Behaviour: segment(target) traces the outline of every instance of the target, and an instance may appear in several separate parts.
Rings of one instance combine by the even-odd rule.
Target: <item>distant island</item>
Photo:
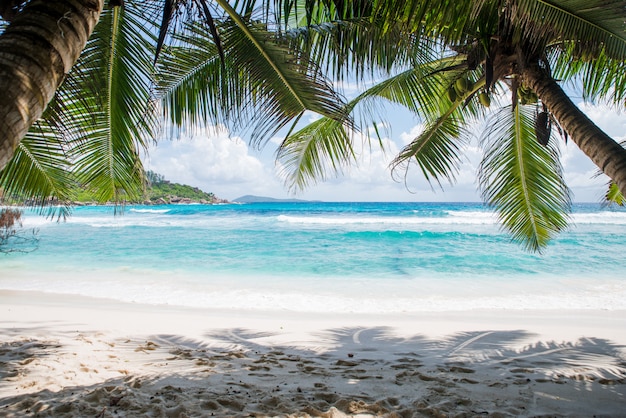
[[[233,200],[234,203],[268,203],[277,202],[275,203],[282,202],[288,203],[295,202],[311,202],[310,200],[290,199],[279,199],[270,197],[249,195],[245,195],[240,197]]]
[[[211,204],[230,203],[228,200],[217,197],[213,192],[205,192],[196,187],[177,183],[173,183],[165,179],[164,176],[152,171],[145,172],[146,184],[146,188],[143,200],[139,201],[127,202],[136,204],[153,205],[176,204],[190,204],[194,203],[201,204]],[[92,196],[87,192],[79,192],[76,200],[72,203],[76,206],[82,206],[96,204]]]

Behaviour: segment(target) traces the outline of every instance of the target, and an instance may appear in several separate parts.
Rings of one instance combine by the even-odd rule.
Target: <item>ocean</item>
[[[527,252],[498,227],[494,213],[480,203],[348,203],[296,202],[204,205],[127,206],[122,215],[115,215],[112,207],[77,207],[65,222],[56,222],[31,212],[25,212],[24,228],[38,229],[38,249],[28,253],[0,254],[0,289],[38,291],[99,297],[129,302],[209,308],[292,312],[385,313],[487,309],[626,309],[626,209],[607,208],[597,204],[574,204],[570,229],[558,236],[541,255]]]

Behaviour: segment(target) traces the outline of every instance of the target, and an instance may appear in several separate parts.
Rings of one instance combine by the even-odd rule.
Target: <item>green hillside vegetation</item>
[[[165,181],[166,182],[152,184],[152,186],[148,188],[146,192],[148,200],[154,201],[160,199],[168,199],[174,197],[189,199],[196,201],[204,200],[212,202],[217,198],[213,193],[207,193],[196,187]]]
[[[144,195],[142,200],[134,201],[129,201],[126,203],[147,204],[154,204],[201,203],[205,204],[222,203],[228,203],[227,200],[219,198],[213,193],[203,191],[199,188],[177,183],[173,183],[165,179],[162,175],[149,171],[145,175],[146,182]],[[98,202],[92,191],[79,186],[77,186],[72,193],[72,199],[71,203],[75,205],[87,205],[101,203],[105,202]],[[24,204],[29,205],[37,203],[18,197],[3,196],[0,189],[0,203],[10,205],[19,205]],[[57,202],[54,198],[50,202]]]
[[[146,182],[145,203],[149,202],[158,204],[171,203],[189,203],[193,202],[204,203],[221,203],[225,201],[216,197],[213,193],[208,193],[201,190],[199,188],[177,183],[172,183],[159,174],[148,170],[145,174]]]

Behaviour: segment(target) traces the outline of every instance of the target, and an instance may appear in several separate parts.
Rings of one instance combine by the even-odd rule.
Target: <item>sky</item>
[[[182,134],[176,139],[162,139],[149,149],[143,160],[146,169],[162,174],[169,181],[191,185],[231,201],[245,195],[329,201],[471,202],[481,200],[477,182],[477,169],[481,154],[477,139],[465,149],[466,159],[461,166],[454,184],[431,185],[425,180],[418,167],[414,166],[405,177],[403,172],[400,179],[393,178],[388,164],[398,152],[419,133],[421,126],[418,120],[410,114],[393,108],[386,115],[388,119],[388,135],[384,137],[385,152],[378,147],[366,147],[360,152],[358,165],[350,167],[340,175],[312,185],[303,191],[294,193],[289,190],[279,175],[280,168],[275,159],[276,146],[283,138],[274,137],[260,150],[247,144],[247,138],[231,133],[224,127],[207,129],[198,128],[192,134]],[[606,190],[607,176],[596,176],[597,169],[572,141],[562,144],[562,161],[566,181],[573,193],[573,202],[599,202]],[[626,140],[626,114],[617,112],[604,105],[588,105],[581,102],[577,105],[602,129],[617,141]],[[309,115],[309,121],[313,121],[316,115]]]

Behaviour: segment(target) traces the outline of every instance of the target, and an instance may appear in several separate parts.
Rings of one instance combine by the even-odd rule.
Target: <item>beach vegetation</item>
[[[164,176],[151,170],[147,170],[145,173],[145,180],[148,185],[152,185],[159,184],[163,183],[167,181]]]
[[[146,180],[144,185],[142,194],[134,200],[128,200],[121,203],[125,204],[157,204],[180,203],[225,203],[228,201],[220,198],[211,192],[206,192],[197,187],[189,185],[169,182],[164,176],[149,170],[144,176]],[[72,200],[63,202],[54,200],[49,201],[49,205],[64,205],[69,206],[96,205],[100,204],[115,205],[117,202],[100,202],[95,192],[91,189],[81,185],[76,184],[70,189],[68,194]],[[13,206],[27,206],[32,207],[37,205],[37,202],[20,195],[4,196],[0,195],[0,202]]]
[[[181,198],[187,201],[211,203],[224,202],[224,200],[219,198],[212,192],[205,192],[198,188],[188,185],[171,182],[161,175],[152,171],[147,171],[145,176],[146,178],[146,188],[144,200],[151,203],[176,201]]]
[[[37,248],[38,240],[36,230],[27,231],[23,229],[22,218],[22,211],[15,208],[2,208],[0,211],[0,253],[21,252],[27,252],[32,251]]]

